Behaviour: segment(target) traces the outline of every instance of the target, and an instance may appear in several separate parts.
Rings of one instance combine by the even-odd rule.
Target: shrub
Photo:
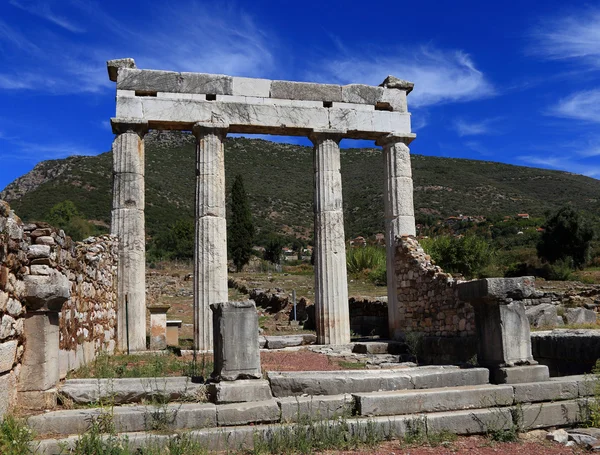
[[[452,273],[460,273],[469,279],[479,275],[483,269],[490,265],[494,254],[493,250],[485,239],[470,234],[469,236],[459,237],[444,236],[421,240],[420,242],[424,250],[429,254],[436,263],[446,271]]]
[[[371,271],[383,267],[385,270],[386,256],[384,248],[369,246],[365,247],[353,248],[348,249],[346,254],[347,270],[348,274],[354,274],[358,275],[364,273],[368,274]]]
[[[30,447],[30,444],[33,439],[33,435],[31,431],[22,420],[16,418],[9,414],[4,417],[0,424],[0,454],[5,455],[27,455],[33,453]]]

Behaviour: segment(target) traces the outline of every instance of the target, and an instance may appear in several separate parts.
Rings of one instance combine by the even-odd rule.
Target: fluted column
[[[194,127],[193,132],[197,139],[196,172],[196,229],[194,287],[194,342],[197,350],[212,350],[213,346],[212,314],[210,308],[210,304],[223,303],[228,301],[227,275],[226,205],[225,194],[224,143],[228,126],[223,124],[209,123],[197,123]]]
[[[146,349],[146,301],[145,278],[145,227],[144,208],[145,204],[144,163],[144,136],[148,130],[148,122],[129,119],[111,119],[113,132],[117,135],[113,143],[113,197],[111,227],[111,233],[119,237],[119,252],[117,289],[118,307],[117,334],[119,350],[125,351],[129,345],[130,351],[142,351]]]
[[[345,246],[339,142],[342,137],[342,132],[322,131],[315,131],[309,136],[314,145],[314,165],[315,185],[314,208],[315,258],[315,313],[317,336],[317,344],[345,344],[350,342],[350,330]]]
[[[381,139],[376,143],[383,146],[384,168],[384,202],[385,224],[386,257],[389,337],[396,339],[401,337],[404,327],[405,320],[404,309],[398,302],[395,256],[396,238],[403,235],[416,235],[413,199],[413,186],[409,144],[415,137],[414,133],[402,136],[391,134]]]

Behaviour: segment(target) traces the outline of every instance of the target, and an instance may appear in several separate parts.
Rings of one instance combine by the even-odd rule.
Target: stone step
[[[460,410],[513,405],[513,386],[481,385],[471,386],[452,387],[421,390],[411,390],[359,393],[353,394],[356,404],[357,413],[361,416],[383,416]]]
[[[397,439],[416,431],[431,435],[444,431],[460,435],[484,434],[493,431],[515,428],[520,423],[520,430],[526,430],[574,425],[581,421],[580,407],[584,404],[582,400],[568,400],[561,402],[538,403],[530,405],[475,409],[392,416],[363,417],[333,420],[327,422],[327,426],[343,425],[345,430],[364,439],[375,434],[384,439]],[[251,449],[257,438],[269,438],[276,437],[279,430],[289,431],[290,424],[279,424],[277,425],[249,425],[233,427],[207,428],[185,432],[190,439],[199,443],[209,451],[233,451],[243,449]],[[132,453],[151,445],[155,451],[166,447],[171,439],[181,438],[183,433],[130,432],[119,435],[127,440],[126,444]],[[56,455],[63,454],[74,448],[79,436],[72,435],[64,438],[52,438],[37,440],[33,443],[38,455]]]
[[[274,396],[279,397],[307,395],[342,395],[346,393],[353,393],[446,387],[487,384],[489,375],[488,370],[484,368],[461,369],[454,366],[437,366],[433,367],[420,367],[401,369],[356,370],[299,372],[268,372],[267,376]]]
[[[205,391],[205,385],[192,383],[190,377],[156,377],[154,378],[93,379],[76,379],[66,380],[59,390],[60,395],[78,404],[98,403],[103,400],[115,404],[134,403],[158,398],[166,398],[170,401],[180,399],[194,400],[204,395]]]

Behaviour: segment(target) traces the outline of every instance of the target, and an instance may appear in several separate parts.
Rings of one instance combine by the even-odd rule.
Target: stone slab
[[[326,419],[331,419],[350,416],[354,407],[354,402],[353,397],[349,394],[342,395],[310,396],[285,397],[277,399],[281,411],[281,418],[282,422],[303,422]]]
[[[383,135],[393,132],[404,134],[410,133],[410,114],[398,112],[380,111],[364,111],[347,108],[306,107],[278,104],[276,99],[271,104],[211,101],[193,99],[169,99],[158,97],[128,97],[118,96],[117,101],[117,116],[124,118],[146,119],[152,128],[162,128],[188,130],[197,122],[210,122],[214,117],[229,124],[229,133],[260,133],[305,136],[312,130],[331,129],[343,129],[347,131],[344,136],[351,138],[377,139]]]
[[[10,410],[15,403],[16,397],[16,379],[14,371],[7,372],[9,373],[0,375],[0,419]]]
[[[333,102],[343,102],[342,91],[342,87],[338,85],[283,81],[272,81],[271,86],[271,98],[298,100],[324,101]]]
[[[380,392],[353,394],[356,401],[358,414],[364,416],[401,415],[406,414],[471,409],[475,409],[492,406],[505,406],[513,404],[513,388],[509,386],[501,386],[484,385],[480,386],[450,387],[440,389]]]
[[[525,366],[503,367],[490,369],[490,381],[496,384],[514,384],[536,382],[545,381],[549,379],[549,371],[547,366],[543,365],[523,365]]]
[[[398,342],[390,341],[384,341],[380,342],[358,342],[354,344],[353,351],[354,353],[365,354],[402,354],[406,352],[406,345],[402,343]]]
[[[17,395],[18,405],[22,408],[32,410],[43,410],[52,409],[57,406],[57,389],[53,388],[48,390],[36,391],[19,391]]]
[[[559,426],[566,426],[573,425],[580,422],[582,417],[582,412],[583,400],[568,400],[559,402],[526,404],[515,410],[522,415],[520,415],[523,428],[527,430]]]
[[[219,426],[228,426],[243,425],[251,423],[270,423],[280,421],[280,409],[275,399],[257,402],[238,403],[217,405],[217,421]]]
[[[511,410],[508,408],[496,408],[490,409],[484,409],[444,412],[429,414],[426,417],[427,429],[428,433],[438,433],[445,430],[455,434],[464,435],[483,434],[493,430],[498,430],[511,428],[513,424]]]
[[[488,382],[488,369],[478,368],[461,370],[455,367],[418,367],[399,370],[394,369],[333,371],[319,372],[268,372],[267,376],[274,396],[279,397],[303,395],[341,395],[347,393],[354,393],[421,388],[429,388],[484,384]]]
[[[459,299],[465,301],[469,301],[487,299],[505,299],[509,298],[520,299],[527,298],[535,293],[535,277],[518,277],[514,278],[488,278],[460,283],[458,286]]]
[[[212,404],[183,403],[185,404],[153,405],[113,407],[102,409],[98,408],[65,410],[49,412],[27,418],[27,425],[38,434],[57,434],[61,435],[80,434],[87,431],[93,418],[97,418],[103,413],[109,413],[115,426],[115,430],[119,433],[125,432],[150,431],[158,428],[175,430],[180,429],[213,427],[217,426],[216,413],[216,406]]]
[[[314,344],[316,341],[316,336],[312,334],[300,334],[296,335],[270,336],[265,336],[265,349],[283,349],[289,347],[304,346],[302,345]]]
[[[9,341],[0,343],[0,374],[4,373],[12,369],[14,362],[15,362],[18,343],[18,340],[11,340]]]
[[[579,380],[570,378],[556,378],[559,380],[516,384],[512,385],[514,392],[514,399],[515,403],[530,403],[546,401],[554,401],[574,399],[579,396]]]
[[[256,379],[249,379],[247,380],[225,381],[218,383],[212,383],[207,386],[207,392],[212,402],[219,404],[258,401],[262,401],[269,400],[273,398],[268,380]]]
[[[159,396],[167,396],[172,400],[184,397],[191,397],[202,395],[205,391],[205,385],[192,383],[188,377],[172,377],[168,378],[136,378],[114,379],[78,379],[66,380],[59,393],[79,404],[84,404],[97,402],[101,399],[109,399],[118,404],[139,402],[143,399],[148,399]]]
[[[149,70],[123,68],[118,71],[117,90],[131,90],[145,92],[164,92],[227,95],[233,94],[232,85],[233,78],[229,76],[213,74]]]

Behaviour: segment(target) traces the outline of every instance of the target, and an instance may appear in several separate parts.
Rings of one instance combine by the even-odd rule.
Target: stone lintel
[[[116,59],[107,61],[107,67],[109,78],[112,82],[117,82],[119,68],[126,68],[135,69],[136,65],[133,58],[123,58],[121,59]]]
[[[130,118],[111,118],[111,122],[112,130],[114,134],[121,134],[129,132],[134,132],[138,134],[142,139],[149,129],[148,121],[142,119]]]
[[[390,89],[395,89],[404,90],[407,95],[412,91],[414,87],[414,83],[404,80],[403,80],[391,75],[389,75],[379,86]]]
[[[393,143],[401,142],[408,146],[416,137],[416,133],[395,133],[393,132],[389,134],[381,137],[376,140],[376,145],[383,146],[388,144]]]
[[[214,132],[223,136],[227,134],[229,127],[228,123],[218,122],[198,122],[194,124],[192,130],[193,134],[197,137],[201,134],[205,134],[208,132]]]
[[[171,305],[166,304],[164,305],[151,305],[147,306],[148,311],[152,314],[166,314],[171,307]]]
[[[348,131],[340,129],[313,129],[309,134],[309,139],[316,145],[320,141],[328,139],[335,140],[338,144],[345,135]]]
[[[501,303],[507,299],[521,299],[530,297],[535,291],[534,283],[536,278],[530,276],[528,277],[504,278],[487,278],[458,284],[459,299],[468,302],[479,302],[484,301],[492,303]]]

